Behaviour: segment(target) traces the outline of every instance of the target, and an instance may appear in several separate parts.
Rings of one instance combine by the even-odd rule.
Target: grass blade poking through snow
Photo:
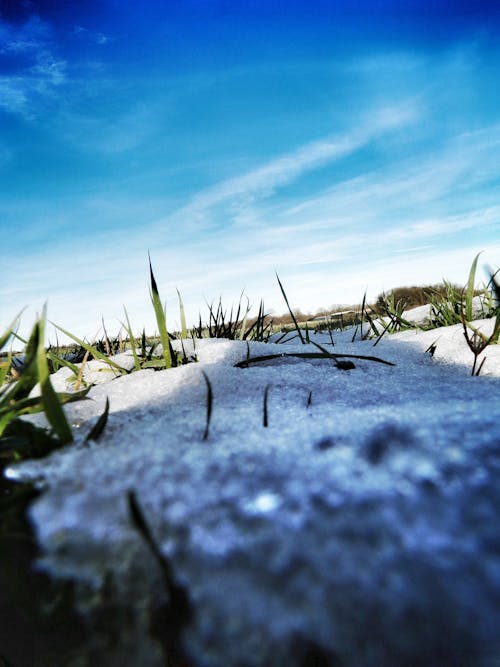
[[[295,327],[302,344],[305,344],[305,341],[303,337],[300,329],[294,314],[289,304],[285,291],[277,273],[276,272],[276,277],[281,291],[288,309]]]
[[[126,308],[123,306],[126,320],[126,326],[123,322],[122,325],[127,332],[129,339],[134,360],[134,369],[137,371],[141,369],[139,357],[137,351],[137,343],[131,327],[130,321],[128,315]]]
[[[181,295],[178,289],[177,290],[179,305],[180,316],[181,326],[181,339],[187,339],[187,329],[184,306]]]
[[[465,308],[465,317],[468,322],[471,322],[473,319],[473,301],[475,286],[475,279],[477,264],[480,253],[478,253],[474,259],[470,269],[466,291]]]
[[[255,357],[247,358],[233,365],[237,368],[246,368],[252,364],[272,361],[275,359],[293,358],[310,359],[331,359],[337,362],[337,367],[345,370],[353,366],[340,366],[338,360],[342,358],[365,360],[377,362],[390,366],[395,366],[396,364],[377,357],[365,355],[341,354],[333,354],[325,351],[320,353],[311,352],[301,353],[297,352],[269,354]],[[317,346],[319,344],[313,343]]]
[[[73,439],[72,432],[65,415],[58,397],[51,384],[49,376],[49,371],[44,343],[44,333],[46,317],[46,306],[44,306],[41,317],[38,324],[39,328],[38,344],[36,354],[38,377],[45,414],[48,420],[58,437],[61,443],[70,443]]]
[[[268,427],[268,397],[270,386],[271,385],[266,385],[264,392],[263,409],[263,425],[264,427]]]
[[[496,277],[498,271],[494,273],[490,271],[491,278],[490,282],[492,289],[494,293],[495,311],[495,320],[494,331],[492,337],[492,343],[497,345],[500,335],[500,283],[497,282]]]
[[[102,433],[106,425],[108,417],[109,411],[109,398],[107,397],[104,411],[100,416],[98,420],[86,437],[86,441],[93,440],[98,440]]]
[[[212,389],[210,381],[208,377],[203,370],[202,372],[207,388],[206,416],[206,424],[204,434],[202,439],[207,441],[209,434],[209,430],[211,419],[212,412],[213,396]]]
[[[148,252],[151,284],[151,292],[150,294],[155,313],[158,328],[163,350],[163,355],[165,362],[166,368],[172,368],[172,358],[170,350],[170,341],[166,325],[166,321],[165,312],[161,302],[157,285],[153,272],[150,257]]]
[[[160,570],[169,601],[157,607],[152,616],[150,628],[151,635],[161,644],[166,658],[165,665],[188,665],[187,660],[182,648],[182,632],[192,619],[193,613],[190,601],[186,590],[180,585],[176,583],[174,573],[169,561],[163,554],[154,537],[134,490],[130,490],[127,494],[128,509],[131,522],[149,548]]]

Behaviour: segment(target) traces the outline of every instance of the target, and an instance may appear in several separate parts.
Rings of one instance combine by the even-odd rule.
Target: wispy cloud
[[[109,43],[114,40],[110,36],[98,31],[94,31],[84,27],[80,25],[74,26],[73,33],[77,36],[83,38],[90,42],[100,45],[104,45]]]
[[[308,172],[322,167],[353,153],[384,133],[410,125],[418,119],[420,112],[419,106],[410,101],[397,106],[372,109],[368,119],[363,119],[359,126],[346,134],[329,136],[306,144],[291,152],[273,159],[268,162],[241,175],[223,181],[195,195],[187,205],[177,212],[177,217],[187,220],[189,226],[201,228],[210,220],[210,209],[224,203],[232,202],[237,207],[243,202],[246,207],[257,199],[270,198],[277,189],[294,181]],[[242,211],[238,209],[238,214],[242,216]]]
[[[20,115],[27,119],[33,120],[37,115],[37,108],[41,101],[51,96],[54,90],[66,81],[66,61],[56,56],[49,25],[34,15],[25,23],[21,25],[4,23],[0,20],[0,40],[2,44],[0,53],[11,57],[9,70],[0,77],[0,108],[7,112]]]
[[[19,25],[5,22],[0,18],[0,40],[2,44],[0,49],[0,53],[23,53],[36,52],[50,40],[51,32],[49,24],[43,21],[38,17],[34,15],[29,18],[25,23]]]

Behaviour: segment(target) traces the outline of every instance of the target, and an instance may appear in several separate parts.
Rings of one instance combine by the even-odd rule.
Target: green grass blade
[[[40,396],[35,397],[29,397],[21,398],[15,401],[15,409],[12,405],[0,407],[0,416],[2,419],[12,413],[13,418],[25,414],[31,414],[43,411],[43,404]]]
[[[95,359],[99,359],[103,361],[107,364],[112,368],[120,373],[125,374],[129,372],[114,361],[106,356],[105,354],[100,352],[96,347],[89,344],[55,323],[51,322],[54,327],[63,333],[77,343],[84,349],[90,353]]]
[[[16,415],[16,403],[20,400],[27,398],[32,390],[36,385],[38,381],[37,358],[37,353],[40,336],[40,324],[37,320],[32,330],[24,352],[24,363],[20,373],[20,377],[18,381],[10,385],[6,385],[6,390],[1,392],[0,399],[0,413],[6,415],[10,415],[13,420]]]
[[[474,259],[470,270],[467,284],[466,293],[466,306],[465,304],[466,311],[465,315],[468,322],[472,321],[473,317],[473,301],[475,285],[475,278],[477,266],[478,258],[481,253],[478,253]]]
[[[128,314],[125,306],[123,306],[126,320],[126,324],[121,323],[127,332],[131,346],[133,356],[134,360],[134,367],[136,371],[140,370],[141,366],[140,365],[140,361],[137,352],[137,347],[136,340],[133,333],[130,322]]]
[[[29,397],[16,400],[14,410],[11,406],[0,408],[0,419],[9,421],[9,415],[12,420],[22,415],[39,413],[44,410],[43,398],[39,395],[34,397]],[[78,392],[63,392],[57,394],[59,401],[63,404],[74,402],[85,399],[90,389],[90,387]]]
[[[165,360],[165,364],[166,368],[172,368],[172,358],[170,350],[170,342],[166,324],[165,310],[164,309],[161,302],[157,285],[152,268],[151,260],[148,254],[149,261],[151,288],[150,295],[154,310],[163,351],[163,356]]]
[[[79,372],[79,367],[75,364],[63,358],[48,351],[47,356],[54,364],[58,364],[60,366],[69,368],[77,376]]]
[[[181,339],[187,339],[187,329],[184,306],[181,295],[178,289],[177,290],[179,305],[180,316],[181,326]]]
[[[44,306],[39,323],[40,331],[37,353],[37,367],[42,399],[44,407],[44,411],[47,419],[57,435],[61,443],[70,443],[73,439],[72,432],[61,405],[58,397],[51,384],[49,371],[44,343],[44,333],[46,317],[46,306]]]
[[[11,337],[15,335],[14,333],[14,329],[19,320],[20,317],[24,309],[18,313],[18,314],[12,321],[8,326],[5,331],[0,337],[0,351],[4,347]]]

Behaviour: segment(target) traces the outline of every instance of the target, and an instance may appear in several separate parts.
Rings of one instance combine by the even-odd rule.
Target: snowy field
[[[93,626],[106,592],[106,604],[130,613],[109,615],[109,634],[94,632],[92,649],[102,665],[165,665],[165,658],[149,627],[154,606],[168,598],[156,560],[130,518],[126,494],[133,489],[153,535],[179,586],[186,590],[193,616],[181,631],[185,664],[198,666],[337,665],[352,667],[467,665],[473,667],[500,665],[500,346],[489,346],[480,377],[470,377],[473,358],[460,325],[425,332],[410,331],[384,336],[375,348],[373,340],[351,342],[352,331],[334,334],[334,347],[328,335],[311,333],[311,338],[336,354],[375,356],[392,364],[353,358],[354,368],[342,370],[332,360],[283,357],[241,368],[234,365],[250,356],[319,350],[314,345],[249,343],[223,340],[196,341],[198,362],[165,371],[144,370],[116,378],[100,361],[87,364],[87,379],[96,382],[87,400],[64,406],[79,435],[74,443],[44,460],[25,462],[10,473],[36,479],[46,489],[30,511],[44,555],[41,565],[56,576],[78,581],[79,604]],[[83,439],[103,410],[107,397],[111,405],[108,423],[100,440],[88,443]],[[209,379],[213,393],[212,415],[206,440],[207,385],[202,370]],[[55,389],[67,391],[67,368],[52,376]],[[132,356],[118,355],[116,362],[133,369]],[[120,643],[110,641],[114,623],[122,633]],[[492,330],[493,320],[475,322],[486,333]],[[267,392],[267,427],[263,417]]]

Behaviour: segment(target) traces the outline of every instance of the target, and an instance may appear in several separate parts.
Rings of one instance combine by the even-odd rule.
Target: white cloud
[[[425,238],[430,238],[438,236],[455,235],[459,232],[479,228],[487,227],[495,225],[500,226],[500,206],[493,206],[482,209],[473,210],[465,214],[421,219],[404,228],[390,230],[381,236],[384,241],[392,241]]]
[[[236,177],[225,180],[199,193],[192,198],[190,203],[177,212],[176,218],[186,220],[191,229],[202,228],[210,218],[210,209],[224,203],[233,202],[237,210],[237,215],[244,217],[244,211],[237,209],[244,201],[243,209],[256,199],[271,197],[279,187],[290,183],[309,171],[320,168],[354,152],[383,134],[411,124],[417,120],[420,114],[420,108],[411,101],[395,106],[372,109],[365,119],[352,132],[336,136],[328,136],[304,145],[291,152],[271,160],[265,164]],[[166,221],[159,221],[159,227]]]

